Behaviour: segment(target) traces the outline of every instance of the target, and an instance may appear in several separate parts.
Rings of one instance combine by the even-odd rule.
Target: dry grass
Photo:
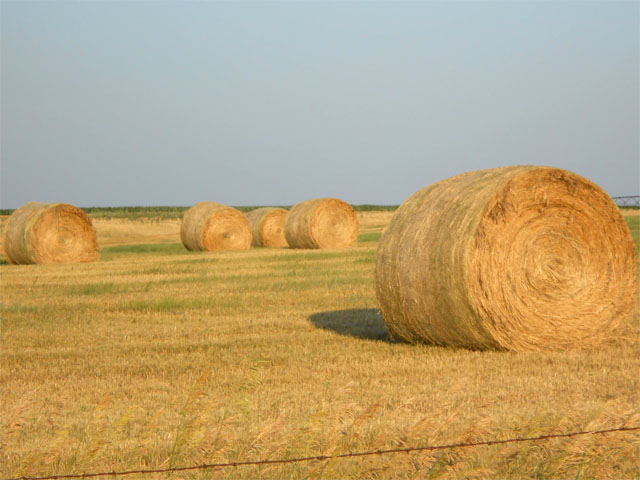
[[[636,208],[623,208],[621,209],[623,216],[628,217],[635,217],[640,216],[640,209]]]
[[[373,284],[376,238],[385,223],[377,218],[363,224],[358,247],[337,251],[253,250],[242,252],[188,252],[178,243],[103,248],[99,263],[78,265],[2,266],[2,310],[0,388],[0,477],[163,467],[213,462],[309,455],[531,435],[638,424],[640,320],[636,317],[613,342],[587,353],[498,353],[392,343],[377,310]],[[179,474],[171,478],[637,478],[640,473],[638,435],[625,433],[522,444],[265,467],[251,467]],[[637,222],[631,225],[637,242],[639,233]]]
[[[176,243],[180,242],[180,233],[181,219],[176,219],[157,220],[151,219],[145,219],[137,221],[133,221],[122,219],[98,219],[94,218],[92,222],[97,233],[99,246],[101,248],[116,245],[131,244],[170,243]]]

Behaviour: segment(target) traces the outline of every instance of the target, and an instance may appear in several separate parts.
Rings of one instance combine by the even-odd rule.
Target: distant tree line
[[[93,218],[126,218],[130,219],[143,218],[172,219],[182,218],[184,212],[191,206],[127,206],[123,207],[80,207]],[[351,205],[357,211],[393,211],[399,206],[395,205],[382,205],[364,204],[362,205]],[[237,209],[243,212],[248,212],[261,206],[236,206]],[[0,209],[0,215],[11,215],[16,209]],[[291,206],[273,206],[290,210]]]

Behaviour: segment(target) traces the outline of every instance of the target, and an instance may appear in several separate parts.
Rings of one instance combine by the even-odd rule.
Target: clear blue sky
[[[191,205],[204,199],[234,205],[287,205],[313,197],[335,196],[352,203],[399,204],[417,190],[433,182],[469,170],[516,164],[544,164],[568,169],[594,180],[613,196],[639,194],[639,19],[639,2],[375,2],[55,2],[1,2],[1,207],[15,208],[30,200],[72,203],[79,206]]]

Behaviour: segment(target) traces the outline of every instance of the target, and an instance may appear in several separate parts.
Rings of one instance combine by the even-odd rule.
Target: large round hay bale
[[[328,248],[341,248],[351,246],[357,241],[358,229],[358,220],[355,212],[351,206],[343,201],[335,198],[320,198],[301,202],[292,207],[288,214],[285,226],[285,236],[288,243],[292,248],[307,248],[311,249]]]
[[[214,202],[199,202],[184,213],[181,226],[181,239],[184,246],[189,250],[195,251],[230,250],[242,250],[250,248],[252,237],[250,225],[245,216],[237,209]]]
[[[38,202],[29,202],[12,213],[5,228],[3,244],[4,252],[10,263],[17,264],[76,263],[94,261],[98,259],[98,251],[96,233],[89,218],[83,210],[72,205],[59,203],[50,204]]]
[[[472,348],[524,351],[581,349],[593,347],[611,335],[635,310],[638,291],[636,253],[630,232],[616,205],[602,189],[590,181],[571,172],[549,167],[517,166],[470,172],[435,183],[415,193],[395,213],[379,244],[376,268],[376,293],[381,310],[392,335],[402,340]]]
[[[252,246],[277,247],[286,247],[288,244],[284,234],[285,228],[285,224],[288,211],[281,208],[263,207],[251,211],[245,214],[251,227],[252,235]]]

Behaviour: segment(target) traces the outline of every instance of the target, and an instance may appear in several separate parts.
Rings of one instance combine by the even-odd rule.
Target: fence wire
[[[354,452],[332,455],[324,455],[283,459],[229,462],[225,463],[205,464],[190,466],[159,469],[146,469],[138,470],[75,474],[32,477],[27,476],[8,478],[3,480],[46,480],[73,479],[98,477],[152,474],[188,471],[192,470],[209,469],[233,468],[243,466],[248,466],[282,464],[316,461],[325,461],[333,459],[339,459],[398,453],[406,453],[481,446],[487,446],[512,443],[538,441],[557,438],[564,438],[585,435],[603,434],[621,432],[640,431],[640,426],[635,427],[622,427],[603,430],[583,431],[560,434],[551,434],[532,437],[513,438],[502,440],[492,440],[476,442],[470,442],[442,445],[437,445],[401,448],[360,452]]]

